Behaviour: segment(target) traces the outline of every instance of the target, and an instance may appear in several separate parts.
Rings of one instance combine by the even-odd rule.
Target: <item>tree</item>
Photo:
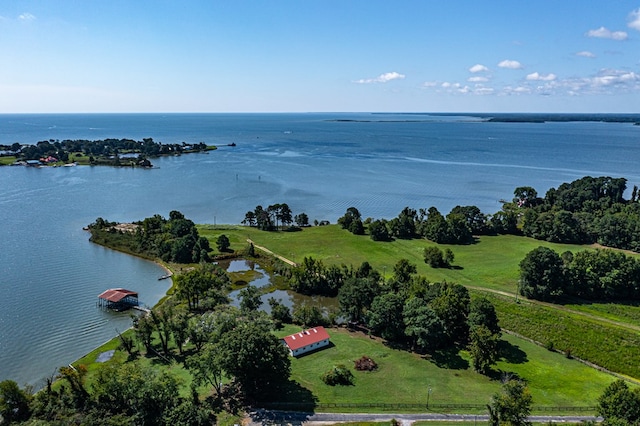
[[[375,298],[372,303],[371,308],[367,316],[367,321],[369,326],[373,331],[376,334],[387,340],[398,340],[404,336],[404,330],[405,326],[402,317],[404,302],[403,298],[399,295],[394,293],[386,293]]]
[[[9,424],[13,421],[20,421],[27,420],[30,415],[30,394],[25,390],[20,389],[16,382],[11,380],[5,380],[0,383],[0,416],[4,421],[0,424]]]
[[[206,343],[203,348],[187,359],[185,364],[188,370],[192,373],[194,380],[198,385],[207,384],[212,385],[219,399],[220,398],[222,389],[223,378],[222,355],[218,345]]]
[[[394,266],[393,270],[394,274],[393,279],[401,283],[408,283],[410,280],[412,275],[417,272],[417,266],[406,259],[400,259]]]
[[[500,336],[501,332],[501,329],[499,325],[497,314],[494,306],[486,297],[482,296],[471,299],[470,303],[468,321],[470,329],[480,326],[485,326],[492,334]]]
[[[431,349],[435,349],[440,346],[442,338],[444,334],[444,325],[433,309],[428,304],[424,299],[417,297],[413,297],[405,302],[403,309],[403,320],[405,327],[404,331],[406,336],[411,339],[413,348],[423,351]]]
[[[338,292],[338,299],[341,313],[346,317],[348,321],[355,322],[361,322],[364,318],[365,311],[370,308],[371,304],[376,296],[380,293],[380,285],[378,279],[375,277],[364,276],[366,277],[352,277],[348,278]]]
[[[245,215],[245,217],[243,221],[242,220],[242,224],[252,227],[256,225],[256,214],[252,211],[248,211]]]
[[[223,334],[218,343],[221,350],[221,364],[227,376],[236,380],[240,385],[242,390],[250,397],[263,398],[267,395],[274,395],[275,391],[288,381],[290,374],[290,362],[289,353],[285,346],[267,327],[256,321],[239,321],[235,327]]]
[[[308,215],[305,213],[301,213],[294,216],[294,220],[297,225],[301,227],[305,227],[309,226],[309,222]]]
[[[338,224],[344,229],[350,230],[352,223],[355,221],[361,220],[361,215],[356,207],[350,207],[346,210],[345,215],[337,219]]]
[[[282,324],[288,324],[292,323],[293,319],[289,308],[280,301],[282,300],[277,300],[273,297],[270,297],[268,300],[271,310],[271,318],[274,322],[274,325],[276,329],[282,328]]]
[[[467,288],[459,284],[445,283],[432,285],[437,295],[430,303],[431,307],[442,321],[445,327],[446,336],[451,343],[457,342],[466,343],[468,336],[468,330],[467,320],[469,311],[470,297]]]
[[[498,335],[493,333],[484,325],[478,325],[471,328],[470,333],[470,343],[468,348],[471,355],[474,370],[481,374],[487,374],[490,370],[491,366],[495,364],[499,357],[498,340]]]
[[[261,294],[260,290],[255,286],[250,285],[239,291],[240,304],[240,309],[245,312],[252,311],[257,311],[260,306],[262,305]]]
[[[529,207],[536,200],[538,196],[537,191],[533,187],[527,186],[523,186],[521,187],[517,187],[514,191],[514,197],[513,202],[519,206],[524,207]]]
[[[439,248],[435,246],[431,246],[424,249],[423,254],[424,261],[428,264],[433,268],[449,268],[454,260],[455,256],[451,249],[447,248],[446,247],[444,251]]]
[[[386,220],[381,219],[379,220],[375,220],[370,223],[368,227],[369,231],[370,237],[373,241],[390,241],[391,237],[388,230]]]
[[[295,309],[293,313],[293,323],[301,325],[303,327],[312,327],[325,324],[326,322],[321,309],[318,307],[307,304],[303,304]]]
[[[518,380],[510,380],[503,384],[501,392],[496,393],[487,407],[489,411],[489,422],[490,426],[499,426],[503,425],[516,426],[526,426],[531,424],[527,419],[531,411],[532,397],[526,385],[522,382]]]
[[[436,207],[429,207],[426,218],[421,225],[421,235],[430,240],[437,243],[444,243],[448,242],[448,237],[449,239],[447,222],[444,216],[440,213]]]
[[[230,246],[230,242],[228,238],[225,234],[222,234],[217,238],[216,243],[217,247],[220,252],[224,252],[228,251]]]
[[[119,364],[112,364],[100,369],[92,383],[93,396],[97,410],[106,418],[117,413],[132,418],[136,424],[165,424],[162,418],[180,403],[178,381],[168,372],[161,372],[138,362]]]
[[[541,246],[531,251],[530,251],[520,263],[520,283],[519,290],[520,294],[526,297],[538,300],[546,301],[556,299],[564,293],[565,283],[565,277],[562,258],[554,251],[546,247]]]
[[[604,418],[604,424],[618,424],[620,420],[631,425],[640,423],[640,392],[638,389],[630,390],[628,386],[623,380],[619,379],[609,385],[598,399],[598,414]]]

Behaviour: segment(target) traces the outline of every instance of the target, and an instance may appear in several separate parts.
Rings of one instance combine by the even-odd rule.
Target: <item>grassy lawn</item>
[[[418,266],[418,274],[426,276],[430,281],[446,281],[515,293],[519,272],[519,263],[528,252],[540,246],[547,246],[561,253],[568,250],[574,251],[584,249],[585,246],[555,244],[528,238],[508,235],[502,236],[481,236],[476,244],[466,245],[438,245],[442,248],[448,247],[454,252],[455,258],[452,269],[441,268],[436,270],[425,264],[423,257],[423,249],[436,244],[423,239],[399,240],[391,242],[374,242],[367,236],[356,236],[342,229],[337,225],[306,228],[299,232],[265,232],[252,228],[239,226],[217,227],[210,225],[200,225],[198,231],[213,242],[223,232],[230,240],[232,249],[241,250],[245,247],[247,238],[252,239],[256,244],[267,247],[275,253],[299,263],[307,256],[322,260],[325,265],[336,264],[359,265],[366,260],[375,268],[391,276],[395,263],[404,257]]]
[[[0,166],[5,165],[10,165],[16,162],[16,157],[14,156],[0,156]]]
[[[506,356],[499,362],[492,378],[473,372],[468,354],[464,350],[457,354],[450,353],[445,356],[426,357],[389,347],[360,333],[351,333],[343,329],[328,329],[333,345],[329,348],[292,360],[292,379],[311,391],[318,398],[318,402],[335,403],[389,403],[425,404],[431,387],[430,404],[486,404],[500,388],[500,378],[505,374],[521,377],[527,381],[536,406],[595,406],[597,398],[605,387],[615,379],[611,376],[516,337],[505,335],[503,345]],[[344,364],[355,374],[354,386],[328,386],[321,381],[322,374],[337,364]],[[353,369],[354,361],[364,355],[374,358],[379,367],[375,372],[360,372]],[[289,326],[277,333],[281,337],[299,331],[297,327]]]
[[[611,370],[636,378],[640,378],[640,366],[637,362],[640,358],[640,334],[635,331],[607,324],[579,315],[522,300],[516,304],[513,299],[492,294],[484,293],[494,305],[498,313],[501,327],[512,330],[544,344],[552,342],[554,347],[562,351],[570,350],[572,355],[584,359]]]
[[[215,227],[210,225],[199,226],[200,233],[214,241],[222,232],[229,237],[233,250],[245,249],[247,238],[251,238],[254,242],[296,262],[301,262],[304,257],[312,257],[322,260],[326,265],[336,264],[358,265],[365,260],[388,276],[392,274],[393,266],[399,259],[406,258],[417,265],[419,273],[434,282],[441,281],[455,282],[475,288],[516,294],[520,262],[528,252],[541,245],[549,247],[558,252],[584,250],[587,246],[553,244],[528,238],[508,235],[502,236],[482,236],[475,244],[464,246],[448,246],[455,254],[454,269],[434,269],[425,264],[422,257],[422,250],[433,243],[423,240],[399,240],[385,243],[372,241],[368,236],[355,236],[336,225],[306,228],[300,232],[267,232],[240,226]],[[496,307],[503,327],[544,343],[552,341],[558,350],[571,350],[574,355],[630,377],[640,378],[640,368],[634,360],[640,359],[640,339],[636,333],[597,319],[601,318],[640,326],[640,305],[632,305],[604,303],[570,304],[566,308],[587,314],[569,313],[550,306],[541,306],[528,302],[516,303],[515,297],[511,298],[490,295]]]

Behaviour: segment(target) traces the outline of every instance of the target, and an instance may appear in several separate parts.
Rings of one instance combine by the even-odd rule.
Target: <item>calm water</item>
[[[640,127],[626,124],[584,123],[515,124],[482,122],[465,117],[442,117],[357,114],[137,114],[133,115],[0,115],[0,144],[29,143],[51,139],[152,138],[165,142],[204,142],[221,146],[218,151],[152,160],[157,169],[148,170],[93,167],[30,169],[19,167],[0,167],[0,378],[38,385],[60,365],[66,365],[129,326],[129,316],[101,311],[95,307],[96,295],[109,287],[124,287],[139,291],[142,302],[153,306],[171,283],[156,280],[164,272],[154,264],[92,245],[82,228],[100,216],[110,220],[133,221],[158,213],[166,217],[176,209],[198,223],[239,223],[248,209],[286,201],[295,213],[306,212],[311,219],[335,221],[349,206],[356,206],[365,217],[395,217],[405,205],[415,208],[437,206],[444,214],[457,204],[476,205],[489,214],[500,209],[499,199],[511,199],[515,186],[530,185],[543,195],[548,188],[591,174],[627,177],[630,187],[640,183]],[[372,120],[368,122],[335,122],[334,118]],[[422,122],[401,122],[397,120],[418,118]]]

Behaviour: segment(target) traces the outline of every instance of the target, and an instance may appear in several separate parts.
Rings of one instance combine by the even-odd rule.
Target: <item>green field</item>
[[[418,266],[418,274],[425,276],[432,282],[445,281],[515,293],[518,279],[518,263],[530,251],[542,245],[560,252],[584,249],[585,246],[555,244],[528,238],[510,235],[500,236],[481,236],[476,244],[466,245],[438,245],[440,248],[450,248],[455,255],[454,268],[449,269],[445,268],[435,269],[424,263],[423,254],[424,248],[436,245],[424,239],[398,240],[391,242],[374,242],[367,236],[356,236],[335,225],[306,228],[299,232],[266,232],[247,227],[227,227],[223,229],[209,225],[202,225],[197,228],[201,234],[214,242],[217,237],[223,233],[229,237],[233,249],[240,250],[244,248],[248,238],[280,255],[299,263],[307,256],[322,260],[325,265],[337,264],[358,265],[367,260],[375,269],[390,275],[396,262],[404,257]]]
[[[365,260],[388,277],[392,274],[393,266],[399,259],[406,258],[417,265],[418,273],[433,282],[447,281],[463,284],[474,292],[485,290],[496,306],[502,327],[513,331],[544,344],[553,342],[555,348],[563,351],[570,350],[573,355],[629,377],[640,379],[640,366],[634,360],[640,359],[640,304],[574,303],[564,306],[545,304],[533,301],[525,302],[516,296],[520,262],[528,252],[542,245],[553,249],[558,252],[584,250],[587,246],[555,244],[523,237],[509,235],[480,237],[475,244],[460,246],[455,245],[441,246],[450,248],[455,253],[454,268],[433,269],[423,262],[422,253],[425,247],[436,244],[422,239],[374,242],[367,236],[355,236],[336,225],[306,228],[299,232],[266,232],[242,226],[215,227],[210,225],[200,225],[198,231],[213,242],[222,232],[229,237],[234,250],[244,250],[248,238],[278,254],[299,263],[307,256],[322,260],[325,265],[335,264],[358,265]]]
[[[507,335],[503,336],[504,356],[496,367],[492,378],[474,372],[470,365],[470,358],[466,352],[450,353],[442,356],[426,357],[389,347],[376,339],[371,339],[360,333],[351,333],[343,329],[330,328],[332,347],[292,360],[292,379],[311,391],[318,398],[318,402],[345,403],[372,403],[425,404],[429,395],[431,405],[454,404],[480,404],[479,412],[486,412],[484,406],[500,388],[500,380],[505,374],[525,379],[532,393],[535,406],[595,406],[602,389],[614,380],[612,376],[518,338]],[[355,374],[354,386],[328,386],[321,381],[322,374],[336,364],[344,364]],[[354,361],[364,355],[371,357],[378,365],[378,370],[373,372],[362,372],[354,370]],[[294,326],[289,326],[277,334],[281,337],[300,330]],[[433,391],[428,395],[429,387]]]

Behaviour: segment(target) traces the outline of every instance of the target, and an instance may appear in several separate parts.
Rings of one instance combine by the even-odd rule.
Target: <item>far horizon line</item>
[[[568,111],[556,112],[552,112],[494,111],[485,112],[473,111],[446,111],[442,112],[430,111],[320,111],[274,111],[270,112],[262,111],[257,111],[249,112],[245,111],[223,112],[181,111],[137,111],[121,112],[117,111],[91,112],[70,112],[0,112],[0,115],[93,115],[125,114],[128,115],[141,114],[157,115],[164,114],[170,115],[190,114],[194,115],[198,114],[207,115],[215,114],[224,115],[246,114],[265,115],[270,114],[274,115],[285,114],[374,114],[385,115],[383,114],[396,115],[476,115],[480,116],[493,115],[561,115],[565,114],[576,115],[640,115],[640,112],[574,112]]]

